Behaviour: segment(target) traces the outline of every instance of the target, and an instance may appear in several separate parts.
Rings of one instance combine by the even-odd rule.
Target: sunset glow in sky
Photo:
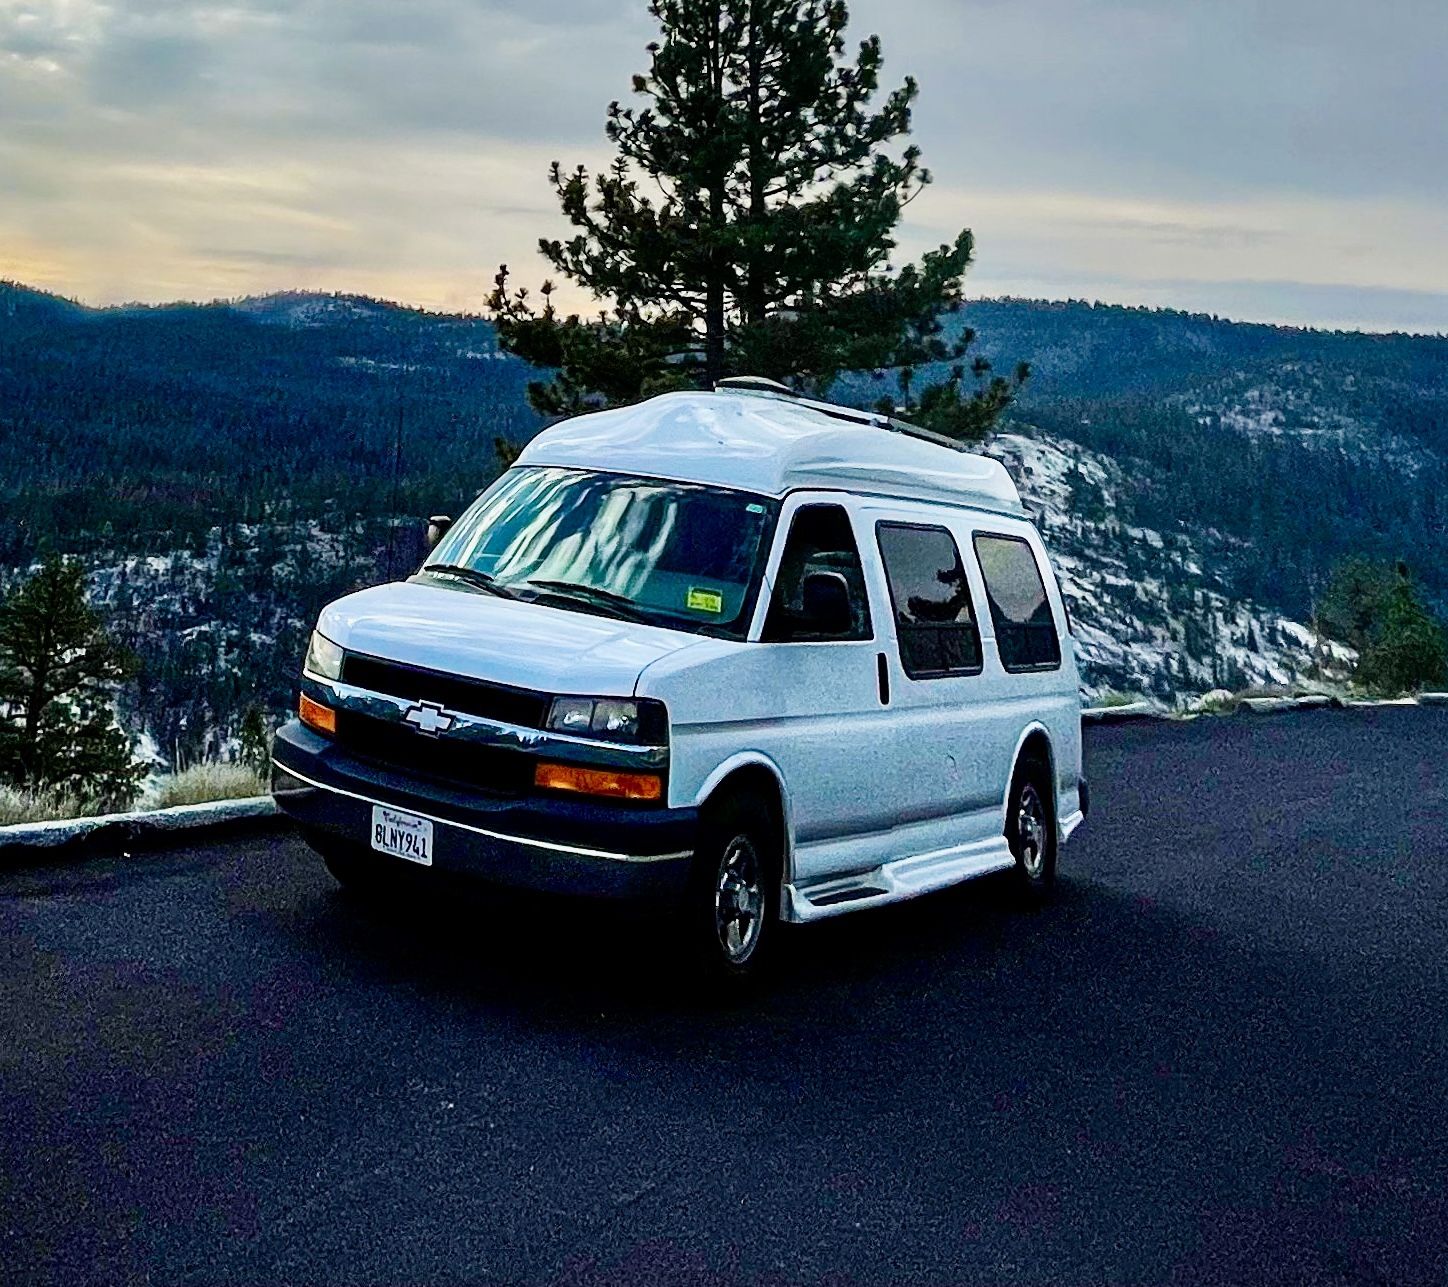
[[[479,310],[498,262],[509,262],[520,280],[542,280],[535,240],[562,230],[546,176],[548,164],[604,161],[603,112],[646,64],[651,25],[642,0],[0,0],[0,275],[97,303],[230,296],[296,287],[365,292],[436,308]],[[901,253],[916,252],[971,226],[979,242],[969,293],[1091,298],[1177,306],[1248,319],[1448,332],[1448,3],[1416,0],[853,0],[853,34],[883,36],[890,84],[911,73],[922,82],[915,134],[938,183],[910,209]]]

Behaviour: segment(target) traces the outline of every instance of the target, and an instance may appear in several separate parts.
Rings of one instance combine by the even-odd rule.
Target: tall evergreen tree
[[[899,371],[904,402],[920,421],[960,438],[980,437],[1010,401],[1027,370],[996,377],[985,360],[966,361],[973,333],[944,321],[962,305],[962,277],[974,258],[970,231],[896,272],[889,262],[903,208],[932,180],[915,146],[892,147],[909,133],[917,86],[912,79],[880,98],[881,41],[872,35],[847,59],[845,0],[650,0],[661,31],[648,73],[634,77],[638,106],[610,105],[605,131],[618,156],[598,175],[554,164],[550,178],[574,234],[539,244],[552,268],[601,302],[595,316],[560,315],[545,281],[539,304],[527,289],[512,289],[505,265],[489,302],[505,347],[557,374],[531,387],[532,402],[544,414],[565,414],[676,388],[706,386],[730,374],[757,374],[823,392],[845,371]],[[914,373],[925,363],[947,363],[948,378],[915,390]]]
[[[260,705],[254,702],[247,707],[241,723],[239,734],[239,759],[241,763],[253,769],[259,774],[265,774],[271,759],[272,734],[265,713]]]
[[[115,723],[113,686],[133,673],[133,659],[109,637],[98,615],[86,604],[82,565],[52,557],[0,604],[0,779],[26,788],[60,790],[87,802],[119,807],[132,803],[145,770],[135,762],[128,737]]]
[[[1389,601],[1400,579],[1391,566],[1358,556],[1345,560],[1334,569],[1325,594],[1314,606],[1314,615],[1320,628],[1330,637],[1344,642],[1361,654],[1366,651],[1380,629]]]
[[[1397,579],[1383,601],[1381,615],[1360,658],[1355,677],[1368,689],[1393,694],[1440,686],[1448,681],[1448,638],[1443,627],[1419,600],[1406,566],[1399,563]]]

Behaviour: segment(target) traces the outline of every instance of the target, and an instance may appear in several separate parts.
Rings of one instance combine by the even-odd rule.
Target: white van
[[[456,523],[434,519],[438,542],[417,575],[343,598],[323,610],[302,673],[299,718],[277,734],[273,794],[342,882],[355,882],[408,863],[536,889],[668,903],[706,971],[728,980],[757,970],[785,922],[805,922],[890,903],[1006,868],[1034,895],[1053,885],[1058,849],[1086,815],[1078,678],[1066,610],[1040,538],[1003,466],[888,418],[796,398],[761,381],[728,381],[713,393],[676,393],[567,421],[543,432]]]

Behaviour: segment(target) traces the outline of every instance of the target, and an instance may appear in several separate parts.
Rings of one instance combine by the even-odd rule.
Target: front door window
[[[806,505],[797,510],[782,555],[763,636],[764,642],[858,641],[873,638],[861,559],[848,514],[841,506],[828,504]],[[841,575],[849,592],[850,622],[846,631],[824,634],[804,610],[804,584],[809,575],[824,572]]]

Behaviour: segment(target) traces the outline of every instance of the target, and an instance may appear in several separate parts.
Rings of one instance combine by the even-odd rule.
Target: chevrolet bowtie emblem
[[[404,715],[404,720],[425,735],[434,737],[451,729],[455,721],[454,717],[437,704],[422,702],[410,707]]]

